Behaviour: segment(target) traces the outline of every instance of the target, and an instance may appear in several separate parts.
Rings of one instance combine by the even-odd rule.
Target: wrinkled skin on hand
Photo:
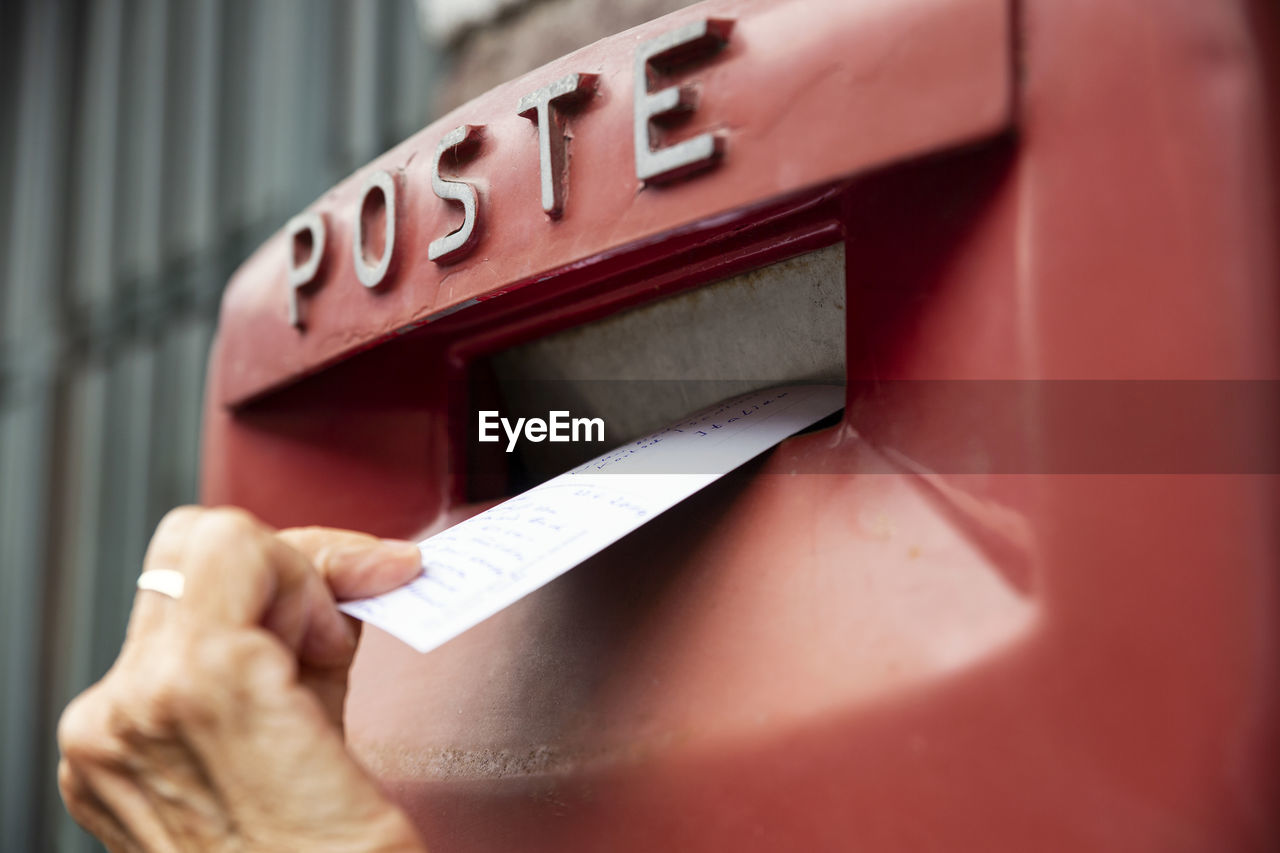
[[[58,726],[60,791],[72,816],[115,851],[424,851],[411,825],[344,749],[341,714],[359,624],[338,612],[334,600],[377,594],[406,583],[421,571],[416,547],[355,533],[313,528],[277,532],[239,510],[184,507],[165,516],[150,545],[143,569],[178,569],[185,577],[185,593],[178,601],[148,590],[137,593],[122,653],[105,677],[68,705]]]

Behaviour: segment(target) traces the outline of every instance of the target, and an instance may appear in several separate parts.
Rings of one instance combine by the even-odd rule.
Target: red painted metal
[[[223,302],[223,347],[255,358],[227,360],[218,375],[217,398],[223,402],[241,402],[465,303],[558,276],[612,254],[644,248],[648,257],[665,251],[654,244],[682,231],[726,231],[753,205],[895,161],[981,139],[1008,126],[1011,103],[1009,14],[1005,0],[801,4],[737,1],[701,5],[588,47],[492,91],[441,119],[339,185],[308,208],[329,217],[330,236],[324,280],[304,290],[305,335],[287,326],[286,244],[281,233],[267,243],[234,275]],[[718,128],[729,134],[729,152],[713,174],[669,187],[641,189],[634,176],[631,87],[634,45],[698,17],[721,15],[736,19],[727,48],[693,73],[701,93],[700,104],[681,136]],[[552,224],[540,208],[536,128],[515,112],[520,96],[574,71],[600,74],[597,97],[573,117],[568,201],[563,219]],[[351,222],[366,172],[379,168],[397,171],[402,182],[401,216],[414,225],[400,230],[395,281],[371,293],[358,283],[351,265]],[[427,243],[458,226],[458,211],[433,195],[429,180],[436,144],[450,129],[463,124],[485,124],[484,142],[457,171],[481,187],[481,233],[475,252],[455,265],[440,266],[427,259]]]
[[[469,514],[456,471],[469,365],[492,350],[843,238],[846,243],[850,406],[840,427],[796,438],[522,602],[425,657],[371,630],[359,655],[348,716],[351,745],[441,850],[1274,850],[1280,843],[1280,574],[1276,468],[1185,473],[1071,473],[1050,463],[1076,454],[1092,413],[1063,406],[1047,380],[1277,380],[1280,364],[1279,22],[1265,2],[810,2],[706,3],[588,48],[458,110],[377,162],[407,166],[402,262],[387,294],[368,293],[339,262],[304,300],[312,325],[300,336],[286,324],[282,243],[271,241],[234,278],[212,360],[204,455],[204,500],[245,505],[275,524],[329,523],[404,537]],[[637,191],[629,155],[630,55],[638,40],[711,13],[737,18],[729,50],[691,75],[705,83],[696,128],[725,127],[729,152],[722,167],[657,191]],[[425,247],[449,218],[422,182],[436,138],[462,121],[490,125],[489,143],[465,173],[481,177],[491,216],[475,256],[445,271],[425,261]],[[540,213],[531,125],[513,111],[520,94],[570,71],[602,71],[600,103],[575,118],[567,215],[554,225]],[[956,382],[1022,380],[1009,411],[973,411]],[[1117,447],[1140,446],[1160,422],[1138,417],[1107,426]],[[865,382],[902,381],[878,418],[865,417]],[[1230,427],[1274,448],[1274,408]],[[348,181],[316,204],[339,220],[351,211],[356,185]],[[1026,471],[1010,474],[983,462],[1015,447]],[[423,320],[480,295],[484,301],[423,325]],[[348,257],[347,232],[336,230],[333,259]]]

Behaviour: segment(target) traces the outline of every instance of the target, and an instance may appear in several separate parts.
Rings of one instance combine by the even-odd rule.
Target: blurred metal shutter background
[[[54,726],[64,703],[103,674],[120,645],[133,584],[150,531],[168,507],[195,499],[203,373],[221,289],[234,267],[270,233],[348,172],[427,124],[440,58],[422,39],[412,0],[29,0],[0,3],[0,394],[0,828],[0,850],[98,850],[65,816],[56,792]]]

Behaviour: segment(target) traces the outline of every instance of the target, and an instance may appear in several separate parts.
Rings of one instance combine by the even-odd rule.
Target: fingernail
[[[395,539],[383,539],[384,553],[387,559],[410,561],[420,565],[421,561],[421,552],[417,544],[411,541]]]

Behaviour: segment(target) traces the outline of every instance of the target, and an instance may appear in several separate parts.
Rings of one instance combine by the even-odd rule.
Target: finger
[[[275,536],[273,530],[242,511],[230,509],[204,510],[191,527],[180,567],[186,578],[186,589],[179,605],[195,624],[210,622],[238,626],[260,625],[275,633],[296,654],[302,649],[305,637],[311,654],[337,660],[350,655],[355,643],[350,631],[334,605],[328,590],[304,555]]]
[[[300,585],[305,566],[279,547],[269,529],[247,513],[229,508],[201,510],[187,531],[186,542],[178,568],[185,576],[185,591],[179,602],[188,617],[226,625],[247,626],[259,624],[267,609],[279,592]]]
[[[160,569],[179,570],[182,558],[192,527],[203,510],[194,506],[182,506],[170,511],[160,522],[149,544],[143,563],[143,571]],[[163,623],[172,609],[172,602],[164,595],[153,591],[137,590],[126,636],[126,643],[140,636],[151,633]]]
[[[57,738],[62,757],[59,782],[70,811],[73,801],[95,825],[91,831],[105,839],[103,822],[118,826],[124,842],[119,848],[175,852],[179,847],[160,809],[165,791],[181,787],[182,812],[187,815],[198,800],[199,788],[174,785],[173,780],[189,769],[189,752],[173,741],[160,708],[162,692],[152,680],[142,681],[119,670],[72,701],[59,720]],[[165,675],[154,672],[162,681]]]
[[[364,533],[316,527],[282,530],[276,535],[308,558],[333,596],[341,600],[380,594],[402,585],[421,573],[421,557],[416,545],[409,542],[381,539]],[[336,646],[313,634],[304,639],[300,658],[312,667],[311,673],[319,683],[313,688],[326,704],[335,704],[341,710],[341,697],[345,695],[345,670],[349,665],[355,649],[354,639],[359,635],[359,621],[343,616],[352,642],[342,655]],[[343,670],[341,678],[333,670]]]
[[[346,600],[382,594],[403,585],[419,575],[422,571],[421,554],[414,543],[398,540],[386,540],[362,533],[318,527],[282,530],[276,535],[306,556],[323,578],[337,600]]]
[[[136,849],[130,842],[128,835],[118,820],[114,818],[93,792],[84,779],[68,760],[62,758],[57,769],[57,782],[63,800],[69,814],[82,827],[101,841],[112,851],[121,851]]]
[[[347,669],[354,655],[358,632],[347,617],[338,610],[333,595],[319,574],[310,570],[308,577],[308,590],[306,596],[308,611],[305,630],[295,650],[303,667]]]
[[[124,747],[113,728],[112,703],[106,700],[107,691],[105,679],[84,692],[70,703],[59,719],[56,738],[61,757],[58,768],[59,789],[69,812],[78,823],[105,843],[113,851],[138,849],[134,836],[119,817],[98,795],[90,781],[89,772],[96,767],[121,766],[126,759]]]
[[[127,827],[126,834],[129,849],[139,849],[161,853],[177,853],[178,847],[170,832],[146,794],[127,776],[110,770],[95,768],[82,773],[83,778],[97,800],[121,827]]]

